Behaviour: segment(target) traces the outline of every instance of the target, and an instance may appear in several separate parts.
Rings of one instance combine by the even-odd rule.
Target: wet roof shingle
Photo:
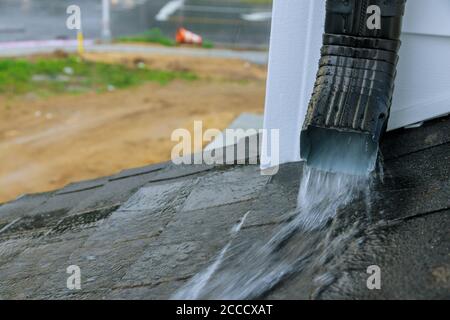
[[[0,207],[0,299],[46,298],[51,299],[122,298],[145,299],[167,299],[196,274],[212,263],[224,246],[230,244],[236,257],[256,243],[264,243],[283,223],[291,218],[297,204],[297,196],[303,164],[299,163],[283,165],[277,175],[269,178],[261,175],[257,165],[205,166],[176,165],[166,163],[124,171],[115,176],[73,184],[54,192],[24,196]],[[450,290],[450,117],[429,121],[421,128],[395,131],[386,135],[382,145],[384,160],[384,181],[376,180],[370,199],[358,199],[340,209],[330,225],[326,237],[318,239],[317,251],[311,251],[311,257],[322,263],[307,270],[299,268],[259,294],[260,298],[290,299],[329,298],[448,298]],[[383,286],[381,290],[368,290],[366,284],[368,265],[378,265],[383,271]],[[68,265],[78,265],[82,271],[82,290],[72,291],[66,288]],[[295,254],[307,240],[298,232],[279,249]],[[246,215],[239,233],[231,237],[230,231]],[[255,158],[254,150],[247,158]]]

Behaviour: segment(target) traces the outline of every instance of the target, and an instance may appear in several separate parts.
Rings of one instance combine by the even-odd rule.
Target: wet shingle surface
[[[0,206],[0,299],[167,299],[197,273],[212,263],[221,250],[229,243],[238,252],[248,250],[259,241],[263,243],[284,223],[290,219],[297,206],[297,197],[303,165],[299,163],[283,165],[277,175],[272,177],[262,176],[257,165],[196,166],[165,164],[123,171],[115,176],[72,184],[55,192],[26,196]],[[319,239],[317,250],[311,256],[321,263],[307,270],[297,270],[262,294],[260,298],[291,299],[347,299],[450,298],[450,117],[429,121],[421,128],[393,132],[386,135],[382,147],[384,158],[384,180],[376,179],[370,199],[357,199],[339,210],[330,224],[326,239]],[[381,267],[383,283],[381,290],[367,290],[367,268],[370,264]],[[82,290],[68,290],[66,268],[71,265],[79,266],[82,273]],[[299,231],[283,250],[294,252],[307,242]],[[229,232],[245,215],[242,227],[232,238]]]

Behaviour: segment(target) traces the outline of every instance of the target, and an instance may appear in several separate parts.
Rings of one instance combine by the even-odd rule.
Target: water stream
[[[263,297],[275,286],[291,275],[306,272],[326,260],[329,254],[335,254],[345,245],[346,239],[352,238],[357,232],[357,228],[350,228],[345,232],[334,238],[330,236],[329,228],[330,222],[335,216],[339,207],[346,205],[357,197],[364,197],[369,194],[370,181],[369,176],[358,176],[325,172],[310,168],[305,166],[300,181],[297,208],[292,214],[291,219],[278,227],[273,233],[263,240],[250,243],[239,237],[238,233],[242,225],[242,219],[239,226],[235,227],[230,241],[217,256],[210,266],[195,276],[172,296],[175,299],[253,299]],[[330,281],[329,276],[325,275],[317,281]],[[366,209],[370,211],[370,204]]]

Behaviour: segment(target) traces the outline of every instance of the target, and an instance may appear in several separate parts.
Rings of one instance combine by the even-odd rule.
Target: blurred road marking
[[[141,45],[101,44],[96,43],[95,40],[84,40],[85,52],[98,52],[102,53],[109,52],[144,54],[179,56],[204,57],[215,57],[227,59],[239,59],[253,63],[262,65],[266,65],[268,60],[268,53],[265,51],[259,51],[220,49],[210,49],[206,50],[198,48],[166,47],[162,47]],[[40,53],[51,53],[58,49],[68,52],[76,52],[77,48],[77,40],[48,40],[46,41],[34,41],[12,42],[0,43],[0,57],[7,56],[19,56],[30,55]]]
[[[155,18],[158,21],[167,21],[172,14],[173,14],[184,5],[184,0],[172,0],[162,7],[158,13]]]
[[[17,56],[28,55],[38,53],[48,53],[57,50],[75,51],[78,47],[78,40],[39,40],[35,41],[26,41],[4,42],[0,42],[0,57],[7,56]],[[91,39],[85,40],[83,44],[84,48],[94,45],[95,41]]]
[[[216,18],[196,17],[176,16],[172,16],[169,20],[170,22],[179,23],[187,23],[200,24],[221,25],[238,25],[242,23],[248,23],[251,21],[245,21],[245,22],[241,19],[224,19]],[[251,22],[256,22],[260,23],[265,21],[253,21]]]
[[[10,33],[25,33],[25,27],[1,27],[0,25],[0,34],[3,33],[7,34]]]
[[[244,14],[240,15],[243,20],[255,22],[258,21],[265,21],[270,20],[272,16],[272,12],[255,12],[257,13]]]

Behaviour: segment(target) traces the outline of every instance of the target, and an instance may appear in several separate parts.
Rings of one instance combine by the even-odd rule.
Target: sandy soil
[[[149,83],[139,87],[99,94],[67,95],[43,99],[30,95],[12,100],[0,96],[0,202],[8,201],[22,194],[40,192],[60,188],[71,182],[114,174],[123,169],[169,160],[171,150],[176,143],[169,140],[173,129],[185,128],[193,132],[193,120],[204,120],[204,130],[211,128],[223,129],[242,112],[262,113],[263,109],[265,88],[265,68],[236,60],[232,60],[179,57],[163,57],[122,54],[87,54],[86,59],[131,64],[143,62],[153,68],[176,70],[190,70],[200,76],[199,80],[190,82],[177,80],[165,86]]]

